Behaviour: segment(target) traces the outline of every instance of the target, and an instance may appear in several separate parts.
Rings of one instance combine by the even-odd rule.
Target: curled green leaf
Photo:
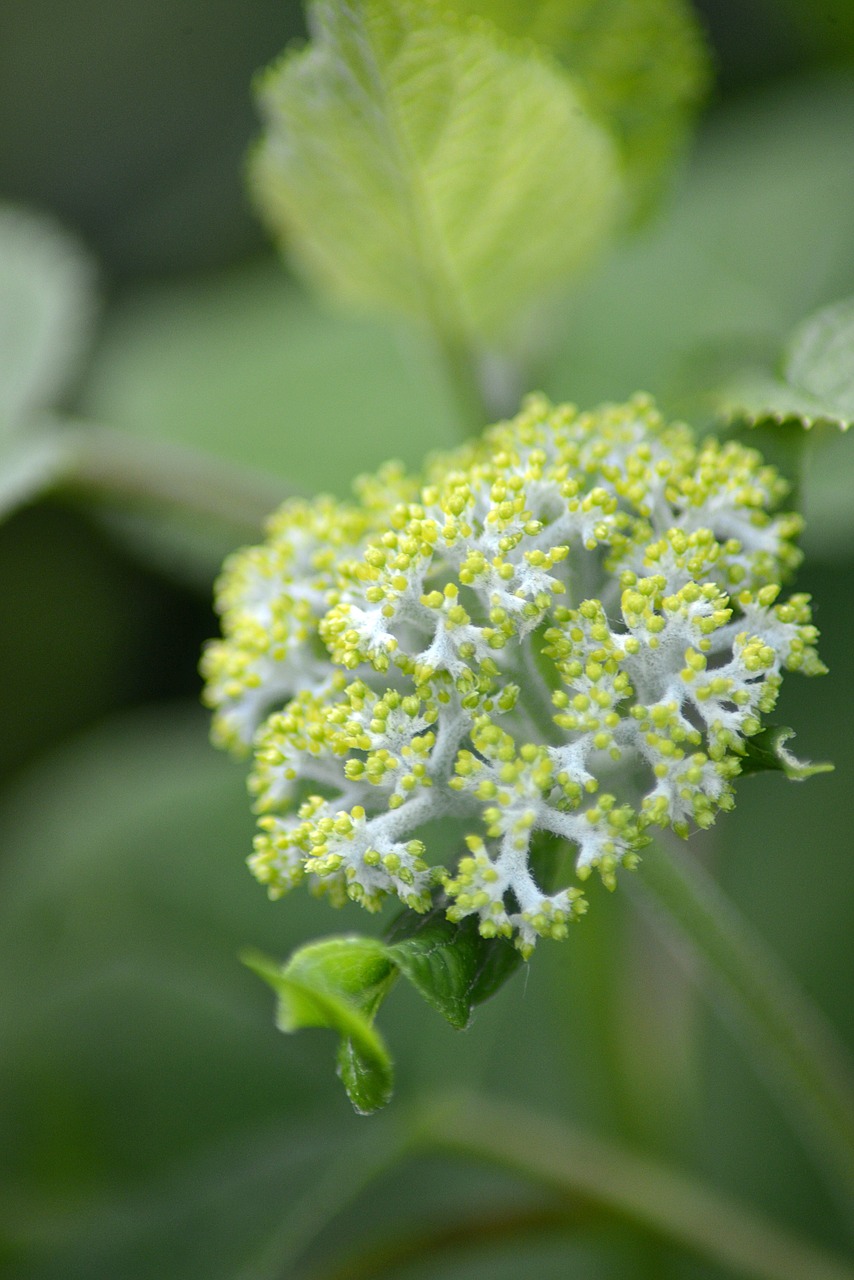
[[[746,750],[741,763],[741,775],[767,771],[782,771],[789,780],[801,781],[820,773],[833,771],[834,765],[830,763],[814,763],[799,760],[785,745],[795,734],[791,728],[777,725],[769,725],[753,737],[746,740]]]
[[[459,1030],[470,1024],[473,1007],[489,998],[523,962],[519,951],[504,939],[483,939],[470,919],[459,925],[449,922],[442,907],[423,915],[407,910],[391,925],[387,941],[357,935],[334,936],[300,947],[282,966],[255,951],[245,953],[242,960],[278,994],[277,1027],[288,1034],[309,1027],[327,1027],[339,1033],[338,1071],[353,1107],[363,1115],[377,1110],[390,1101],[393,1085],[393,1064],[384,1041],[372,1024],[377,1012],[400,972],[430,1005]]]
[[[423,916],[406,909],[390,928],[387,953],[424,999],[456,1028],[463,1029],[469,1025],[474,1007],[492,996],[522,963],[521,953],[506,938],[485,939],[478,933],[474,917],[468,917],[459,925],[447,920],[444,904]]]
[[[370,1114],[390,1101],[393,1083],[392,1061],[383,1040],[372,1025],[374,1015],[397,974],[381,943],[365,937],[345,936],[325,939],[298,949],[283,967],[256,952],[244,953],[243,962],[271,986],[278,996],[276,1022],[280,1030],[290,1033],[306,1027],[327,1027],[339,1033],[338,1071],[353,1107],[361,1114]]]

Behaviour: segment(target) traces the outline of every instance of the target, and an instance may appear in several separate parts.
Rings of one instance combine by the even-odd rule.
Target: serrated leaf
[[[281,966],[254,951],[244,954],[244,962],[278,994],[277,1026],[288,1034],[309,1027],[327,1027],[339,1032],[338,1071],[353,1106],[362,1114],[373,1112],[389,1102],[393,1085],[392,1062],[384,1042],[373,1026],[373,1019],[400,972],[427,1002],[458,1030],[469,1026],[473,1007],[491,997],[522,963],[522,956],[507,940],[481,938],[473,919],[451,924],[440,905],[424,916],[407,909],[391,925],[387,942],[358,935],[331,937],[301,947]]]
[[[327,1027],[339,1033],[338,1070],[352,1105],[361,1114],[369,1114],[387,1104],[391,1096],[393,1081],[392,1062],[382,1039],[372,1026],[373,1018],[397,973],[382,944],[370,938],[350,936],[325,939],[298,949],[283,967],[252,951],[244,955],[244,962],[275,990],[278,997],[277,1026],[288,1034],[306,1027]]]
[[[656,196],[663,172],[684,138],[685,132],[709,79],[708,61],[700,28],[691,7],[679,0],[552,0],[455,0],[457,11],[475,13],[495,23],[512,36],[528,39],[552,52],[583,87],[585,98],[617,137],[635,205],[640,211]]]
[[[47,217],[13,206],[0,206],[0,429],[8,428],[34,413],[54,405],[74,375],[88,343],[95,307],[93,265],[76,239]]]
[[[834,765],[830,763],[819,763],[815,764],[797,759],[784,745],[795,736],[794,730],[783,726],[770,725],[746,741],[746,749],[741,761],[741,775],[767,771],[781,771],[791,780],[804,780],[817,774],[833,771]]]
[[[586,265],[612,232],[622,191],[617,150],[609,134],[592,116],[572,78],[530,45],[524,48],[487,23],[461,21],[436,4],[403,0],[316,0],[309,10],[314,39],[307,49],[289,53],[261,77],[258,94],[267,129],[251,163],[251,185],[271,227],[313,281],[344,302],[405,315],[427,324],[449,341],[480,343],[499,340],[534,302]]]
[[[790,344],[784,371],[788,383],[813,397],[822,404],[824,413],[847,428],[854,419],[854,297],[849,297],[816,313],[797,330]]]
[[[796,419],[807,429],[823,421],[847,430],[854,421],[854,298],[847,298],[812,315],[799,326],[788,343],[779,376],[758,373],[741,376],[724,395],[724,410],[730,417],[744,419],[753,424],[769,420],[779,422]]]

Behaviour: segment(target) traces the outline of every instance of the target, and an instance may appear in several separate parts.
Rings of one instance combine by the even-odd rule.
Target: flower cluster
[[[696,441],[686,426],[666,423],[647,397],[585,413],[532,396],[516,419],[491,428],[476,442],[429,460],[420,479],[393,465],[357,483],[357,503],[290,501],[271,519],[265,544],[236,553],[226,564],[217,592],[224,638],[209,644],[203,661],[216,741],[233,750],[255,752],[251,786],[260,820],[251,869],[275,897],[306,878],[314,889],[376,909],[389,894],[422,912],[440,890],[453,921],[475,913],[483,936],[512,936],[526,955],[539,937],[560,937],[585,907],[580,885],[554,886],[559,846],[572,849],[575,880],[595,870],[610,887],[620,866],[633,865],[652,825],[686,834],[731,806],[745,743],[775,704],[783,669],[821,672],[806,595],[780,600],[780,582],[797,563],[798,516],[775,513],[787,485],[754,451],[734,442]],[[466,852],[450,866],[438,864],[435,850],[454,828],[465,831]],[[425,829],[436,818],[454,818],[431,837]]]

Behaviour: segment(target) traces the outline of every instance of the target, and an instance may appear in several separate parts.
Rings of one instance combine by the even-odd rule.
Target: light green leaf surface
[[[119,511],[120,531],[138,553],[195,584],[209,585],[227,550],[259,535],[246,528],[234,531],[235,503],[266,515],[289,492],[348,494],[353,476],[375,468],[392,456],[415,468],[429,449],[451,446],[457,435],[453,406],[438,371],[427,356],[381,324],[327,314],[288,282],[279,263],[271,259],[197,280],[143,288],[108,315],[80,407],[90,421],[110,424],[111,461],[149,456],[136,470],[142,490],[148,472],[195,481],[226,519],[198,520],[199,502],[188,503],[188,520],[167,518],[161,503],[152,513]],[[183,451],[187,463],[199,459],[193,472],[180,462]],[[264,481],[250,493],[252,476]],[[269,491],[266,509],[258,504]]]
[[[77,240],[46,216],[4,204],[0,208],[0,433],[32,414],[55,404],[79,369],[81,358],[88,347],[95,310],[94,266]]]
[[[272,259],[197,280],[142,289],[109,315],[82,396],[81,411],[92,420],[105,423],[152,444],[164,441],[205,451],[219,458],[282,478],[294,491],[347,493],[352,477],[394,456],[415,467],[429,447],[448,447],[456,437],[452,406],[438,377],[428,362],[379,323],[355,320],[325,313],[287,281],[279,263]]]
[[[848,298],[822,309],[799,325],[787,345],[781,365],[779,378],[761,374],[745,374],[723,393],[722,409],[730,418],[746,420],[754,425],[768,420],[780,422],[796,418],[807,429],[823,421],[847,431],[854,420],[854,298]]]
[[[658,193],[663,172],[683,141],[691,116],[708,82],[708,68],[702,35],[691,7],[680,0],[539,0],[455,0],[454,10],[484,16],[511,35],[531,41],[549,50],[583,87],[585,98],[618,141],[633,199],[641,211]]]
[[[719,389],[747,366],[770,367],[791,331],[803,318],[854,290],[854,174],[850,141],[854,134],[854,79],[849,72],[767,91],[722,113],[707,126],[667,217],[618,250],[574,298],[559,352],[541,369],[538,381],[556,401],[571,399],[583,406],[625,397],[641,387],[654,394],[669,412],[687,415],[691,421],[712,423],[720,409]],[[802,503],[808,518],[804,546],[810,555],[836,556],[854,546],[854,455],[850,439],[821,440],[805,477]]]
[[[760,358],[772,357],[802,317],[854,290],[854,174],[850,141],[854,133],[854,76],[842,73],[764,92],[721,113],[705,129],[667,216],[617,251],[574,299],[561,349],[541,373],[545,388],[555,399],[571,399],[583,405],[619,399],[643,387],[675,410],[711,418],[717,408],[712,397],[724,378]]]
[[[608,132],[589,114],[575,80],[533,46],[524,47],[485,22],[462,22],[438,3],[409,0],[316,0],[309,10],[314,39],[309,48],[290,52],[259,79],[258,94],[267,129],[252,161],[251,185],[270,225],[311,279],[342,301],[424,321],[442,338],[471,345],[503,337],[533,303],[584,267],[607,240],[615,222],[622,193],[617,150]]]

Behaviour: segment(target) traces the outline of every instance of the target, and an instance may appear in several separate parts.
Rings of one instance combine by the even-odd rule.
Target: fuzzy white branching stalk
[[[618,868],[633,866],[653,827],[671,827],[684,836],[730,807],[745,745],[775,704],[784,669],[821,673],[807,596],[780,597],[780,584],[797,564],[798,516],[777,513],[787,485],[754,451],[734,442],[695,441],[686,425],[666,423],[646,396],[584,414],[532,396],[515,419],[491,428],[477,442],[429,460],[419,478],[392,464],[356,484],[357,502],[289,502],[269,521],[267,542],[231,557],[217,590],[224,637],[208,646],[203,663],[216,741],[237,752],[254,752],[252,781],[260,828],[250,865],[275,897],[306,878],[313,889],[375,909],[390,895],[421,911],[441,886],[451,920],[477,915],[481,934],[511,936],[526,956],[540,937],[561,937],[586,906],[579,882],[547,891],[531,871],[531,841],[540,832],[572,845],[578,882],[595,870],[612,887]],[[470,823],[465,854],[447,866],[422,837],[425,824],[446,814]]]

